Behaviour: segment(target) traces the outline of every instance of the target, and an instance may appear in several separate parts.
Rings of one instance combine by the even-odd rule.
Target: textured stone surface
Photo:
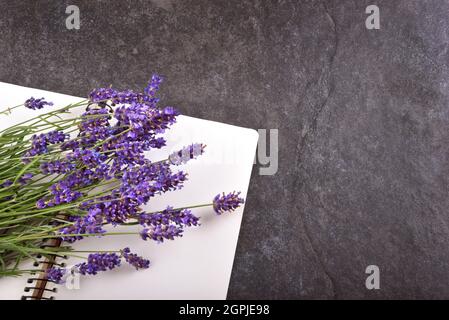
[[[436,0],[375,1],[381,12],[381,30],[368,31],[365,27],[365,9],[372,1],[264,1],[157,0],[149,1],[74,1],[81,9],[81,30],[72,32],[65,28],[65,7],[73,1],[0,1],[0,81],[85,96],[92,87],[106,84],[139,89],[154,70],[169,78],[163,90],[164,102],[178,106],[185,114],[254,128],[279,129],[279,172],[274,176],[260,176],[254,170],[229,291],[228,298],[449,298],[449,191],[448,31],[449,2]],[[365,288],[365,267],[371,264],[379,265],[381,273],[381,290],[370,291]]]

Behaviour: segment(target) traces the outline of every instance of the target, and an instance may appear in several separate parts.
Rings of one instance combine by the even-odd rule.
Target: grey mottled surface
[[[442,0],[375,1],[381,11],[381,30],[368,31],[365,27],[365,8],[374,1],[248,1],[189,0],[119,1],[1,1],[0,6],[0,81],[85,96],[92,87],[111,84],[117,87],[138,89],[144,85],[151,72],[160,72],[168,78],[163,90],[163,102],[179,107],[185,114],[254,128],[279,129],[279,172],[274,176],[260,176],[254,170],[228,297],[233,298],[449,298],[449,219],[448,204],[449,144],[448,78],[449,2]],[[81,9],[81,31],[70,31],[65,28],[65,7],[76,3]],[[381,290],[368,291],[365,287],[365,267],[370,264],[379,265],[381,273]]]

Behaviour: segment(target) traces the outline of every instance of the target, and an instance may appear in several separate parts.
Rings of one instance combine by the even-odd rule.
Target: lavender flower
[[[154,184],[154,186],[158,192],[159,193],[180,189],[183,187],[183,183],[187,180],[187,173],[185,173],[181,171],[178,172],[173,174],[167,175],[161,174],[158,178]]]
[[[115,145],[116,150],[115,152],[114,167],[120,167],[123,165],[131,165],[138,164],[142,165],[145,164],[144,147],[143,143],[138,141],[126,141],[124,142],[120,142]]]
[[[148,228],[143,229],[140,233],[141,236],[143,240],[151,239],[160,243],[161,243],[166,239],[170,240],[174,240],[175,237],[182,237],[183,229],[179,227],[172,225],[166,226],[168,225],[159,225],[155,226],[151,226]]]
[[[117,254],[113,253],[97,253],[93,254],[89,254],[87,263],[85,262],[76,265],[79,272],[83,275],[89,274],[90,275],[96,275],[98,272],[103,271],[111,270],[119,266],[121,262],[120,258]]]
[[[38,109],[42,109],[44,106],[49,105],[47,106],[52,106],[53,104],[52,102],[48,102],[43,99],[45,98],[37,99],[36,99],[32,97],[25,101],[24,106],[27,108],[34,110]]]
[[[94,89],[89,95],[89,99],[90,101],[95,103],[99,103],[103,102],[104,103],[109,100],[111,100],[117,96],[117,90],[110,88],[97,88],[99,89]]]
[[[46,277],[48,280],[53,282],[57,284],[61,284],[62,283],[62,279],[66,273],[66,269],[61,268],[57,267],[52,267],[46,271]]]
[[[164,79],[160,76],[156,74],[154,74],[148,84],[144,91],[146,95],[151,96],[149,97],[154,97],[156,92],[159,90],[159,87],[163,80]]]
[[[41,199],[37,201],[36,206],[37,208],[41,209],[49,207],[53,207],[61,204],[70,203],[76,200],[82,196],[82,193],[71,188],[67,181],[60,181],[52,185],[49,189],[53,196],[52,198],[46,197]]]
[[[95,209],[100,211],[102,216],[106,221],[108,223],[115,225],[123,223],[127,221],[131,217],[135,216],[140,210],[139,204],[133,203],[129,198],[115,199],[114,200],[114,196],[106,196],[100,198],[101,203],[93,205],[90,209],[91,210]]]
[[[18,180],[21,185],[25,185],[26,183],[32,179],[33,175],[34,174],[28,173],[26,173],[22,175],[19,179],[20,180]]]
[[[26,152],[25,157],[30,157],[47,153],[48,151],[48,146],[52,144],[63,143],[68,137],[68,135],[61,131],[52,131],[47,133],[36,135],[31,136],[31,149]]]
[[[23,170],[17,165],[10,168],[8,163],[4,164],[5,173],[1,182],[0,188],[17,187],[3,193],[3,212],[28,212],[30,199],[38,199],[35,205],[39,209],[57,207],[52,210],[36,210],[37,214],[24,215],[20,220],[10,218],[14,225],[4,227],[6,233],[21,235],[21,225],[29,225],[31,231],[23,239],[24,245],[34,246],[40,235],[33,235],[34,231],[48,230],[62,241],[72,243],[86,236],[100,236],[107,235],[103,225],[133,225],[139,222],[143,229],[140,233],[141,239],[161,242],[183,236],[184,230],[188,227],[200,225],[199,218],[186,208],[176,209],[170,206],[156,213],[142,212],[142,205],[146,204],[154,197],[166,192],[181,189],[188,177],[184,171],[176,171],[174,166],[184,164],[204,153],[205,145],[194,143],[170,154],[168,160],[154,163],[145,158],[145,152],[165,146],[167,141],[161,135],[175,123],[179,114],[173,107],[158,108],[156,95],[163,80],[159,75],[153,75],[143,92],[105,88],[96,89],[90,93],[88,106],[82,116],[72,119],[63,119],[53,128],[63,128],[72,134],[78,129],[78,134],[72,138],[62,131],[39,133],[53,123],[42,118],[22,134],[17,134],[15,129],[6,135],[5,141],[12,154],[21,154],[24,147],[30,146],[22,161],[33,164]],[[76,265],[78,272],[84,275],[92,275],[119,267],[123,259],[137,269],[149,268],[150,261],[131,252],[130,248],[123,248],[119,253],[97,253],[89,254],[87,261]],[[219,214],[237,209],[243,202],[238,193],[234,193],[218,195],[213,199],[213,208]],[[67,270],[55,267],[46,272],[46,278],[57,283],[61,283]],[[31,98],[24,103],[28,109],[40,109],[53,104],[42,99]],[[7,135],[21,147],[14,150],[13,143],[8,142]],[[53,226],[53,221],[60,221],[59,217],[64,220],[64,224]],[[37,176],[32,185],[27,183],[33,178],[33,173]],[[28,132],[36,132],[28,142]],[[22,185],[21,190],[14,184],[16,180]],[[83,103],[65,108],[64,112]],[[19,173],[19,179],[10,179]],[[40,125],[45,121],[45,127]]]
[[[40,167],[41,173],[46,175],[49,174],[58,174],[69,173],[75,169],[75,164],[65,161],[56,160],[54,161],[41,163]]]
[[[179,165],[187,163],[190,159],[195,159],[199,156],[204,153],[204,150],[206,146],[202,144],[197,143],[189,146],[183,147],[181,150],[173,152],[174,153],[170,154],[169,159],[170,163],[174,165]]]
[[[47,207],[47,203],[45,199],[43,198],[41,199],[39,199],[36,203],[36,208],[39,209],[43,209]]]
[[[79,139],[73,139],[65,142],[60,145],[60,150],[65,151],[70,150],[74,150],[80,147],[81,144]]]
[[[136,254],[132,253],[128,247],[127,247],[122,250],[122,255],[128,263],[136,268],[136,270],[141,269],[145,269],[149,268],[150,262],[150,261],[141,257]]]
[[[105,180],[110,180],[109,172],[110,168],[107,164],[101,163],[97,167],[93,168],[81,168],[78,170],[74,171],[67,176],[64,181],[65,185],[70,188],[83,187],[88,186],[92,184],[97,181],[104,179]]]
[[[155,74],[152,77],[147,86],[144,90],[144,93],[138,93],[131,90],[120,91],[112,88],[101,88],[93,90],[89,95],[89,100],[94,103],[101,105],[105,105],[109,101],[114,105],[118,104],[122,104],[141,103],[149,106],[155,109],[157,102],[160,100],[154,97],[163,79],[159,76]]]
[[[150,136],[155,133],[162,133],[171,125],[176,122],[176,117],[180,114],[172,107],[166,107],[163,109],[152,108],[145,104],[133,102],[128,106],[122,106],[117,108],[114,115],[121,125],[126,125],[131,127],[132,131],[128,133],[127,137],[134,140]]]
[[[69,140],[69,136],[60,130],[32,136],[31,147],[26,154],[27,158],[48,153],[50,144],[60,144],[61,157],[40,163],[40,172],[45,175],[58,174],[57,180],[51,185],[48,192],[36,202],[36,208],[42,209],[68,203],[78,202],[79,215],[68,215],[67,220],[72,224],[59,230],[60,239],[70,243],[82,239],[81,235],[93,234],[102,235],[105,231],[102,226],[106,223],[114,225],[126,223],[130,219],[136,219],[144,228],[140,234],[143,240],[152,240],[161,242],[183,236],[184,227],[199,226],[199,219],[189,209],[175,209],[169,206],[163,211],[150,214],[142,212],[141,205],[148,203],[153,196],[182,188],[188,176],[184,171],[175,172],[172,165],[181,165],[204,153],[205,145],[198,143],[192,144],[170,154],[168,161],[153,163],[146,159],[144,152],[165,146],[165,138],[158,136],[175,123],[179,113],[172,107],[156,108],[158,100],[155,96],[163,79],[157,75],[153,75],[143,93],[136,92],[129,90],[121,91],[111,88],[102,88],[92,91],[89,96],[91,102],[78,125],[79,132],[76,138]],[[120,266],[121,257],[137,269],[148,268],[150,262],[125,248],[121,252],[121,256],[113,253],[98,253],[89,255],[88,261],[77,265],[80,274],[93,274]],[[213,208],[219,214],[237,209],[243,202],[238,193],[234,192],[229,194],[217,195],[213,201]],[[52,104],[41,99],[30,98],[26,103],[28,108],[37,109]],[[97,182],[111,180],[107,194],[99,192],[95,196]],[[54,267],[48,274],[49,278],[60,281],[64,271]],[[26,173],[18,180],[23,185],[32,178],[32,174]],[[10,186],[11,181],[6,179],[1,186]],[[77,199],[86,198],[82,203]],[[111,120],[114,116],[116,125]]]
[[[172,222],[180,226],[198,226],[200,225],[199,220],[199,218],[192,213],[191,210],[186,209],[180,210],[174,210],[170,207],[169,206],[166,210],[170,213]]]
[[[102,140],[109,138],[113,134],[113,130],[109,122],[111,116],[110,111],[106,108],[103,107],[99,108],[93,108],[86,111],[82,116],[82,121],[79,126],[78,143],[70,143],[76,147],[90,147]],[[66,144],[62,147],[67,148]]]
[[[213,203],[213,208],[215,212],[219,215],[225,212],[229,211],[233,211],[239,207],[240,205],[244,203],[244,199],[243,199],[239,197],[240,193],[240,192],[236,193],[235,191],[226,195],[224,193],[221,195],[219,194],[214,198]]]
[[[93,150],[87,149],[77,149],[70,153],[66,156],[69,161],[79,161],[88,168],[95,168],[99,165],[103,163],[107,158],[107,156]]]
[[[4,180],[2,184],[0,184],[1,187],[6,188],[12,185],[13,183],[13,181],[9,179],[5,180]]]
[[[156,108],[157,111],[153,116],[152,120],[153,124],[153,129],[154,129],[156,133],[164,133],[166,128],[167,129],[169,128],[168,127],[176,122],[176,117],[179,116],[179,113],[175,108],[168,106],[161,110],[157,109]]]
[[[194,215],[190,210],[186,209],[180,209],[176,210],[169,206],[164,210],[158,213],[149,214],[145,213],[140,214],[138,218],[140,224],[149,226],[168,225],[171,223],[173,223],[181,227],[190,226],[199,226],[199,218]]]
[[[165,146],[166,146],[166,141],[165,139],[161,137],[156,137],[158,138],[154,138],[147,141],[148,145],[148,147],[147,149],[153,148],[155,149],[159,149]]]
[[[125,104],[138,103],[142,103],[144,99],[144,95],[140,93],[137,93],[131,90],[124,90],[126,91],[118,92],[118,93],[116,97],[112,100],[113,104]]]
[[[75,236],[71,236],[74,234],[96,234],[100,235],[106,232],[103,228],[103,217],[100,210],[97,208],[92,208],[86,216],[79,217],[73,216],[69,217],[69,220],[75,223],[73,225],[60,229],[61,239],[67,242],[72,243],[77,240],[81,240],[83,237],[79,235]]]
[[[146,203],[157,194],[160,194],[168,191],[182,188],[183,184],[187,179],[186,173],[182,172],[173,173],[167,164],[152,165],[151,163],[146,162],[146,164],[142,166],[130,167],[129,170],[124,170],[122,181],[122,185],[120,189],[121,196],[139,205]]]
[[[83,195],[80,192],[72,190],[70,185],[69,185],[64,181],[60,181],[50,187],[50,190],[57,200],[56,204],[67,203],[69,203],[77,199]]]
[[[170,167],[164,163],[152,163],[146,159],[144,165],[134,166],[128,166],[126,169],[122,170],[122,174],[121,178],[122,182],[122,191],[129,187],[136,185],[144,181],[151,181],[157,179],[161,174],[168,175],[171,173]]]

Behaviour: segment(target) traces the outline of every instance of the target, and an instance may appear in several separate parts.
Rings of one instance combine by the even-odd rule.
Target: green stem
[[[65,234],[62,236],[67,237],[79,237],[77,236],[86,237],[102,236],[111,235],[137,235],[140,233],[136,232],[107,232],[105,233],[82,234]],[[31,240],[44,239],[61,238],[61,235],[44,235],[46,236],[35,237],[37,236],[27,237],[17,238],[10,241],[18,241],[16,240],[25,241]]]
[[[0,114],[11,114],[11,111],[15,109],[24,105],[24,103],[21,104],[13,107],[11,107],[7,108],[7,109],[0,112]]]

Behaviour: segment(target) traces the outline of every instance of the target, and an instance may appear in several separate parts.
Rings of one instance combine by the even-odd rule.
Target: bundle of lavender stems
[[[155,162],[150,161],[144,154],[149,151],[162,148],[167,144],[163,134],[177,121],[178,111],[172,107],[159,108],[156,94],[162,81],[160,76],[154,74],[142,94],[129,90],[121,91],[111,88],[94,89],[87,99],[34,117],[0,132],[0,277],[16,276],[37,271],[33,269],[21,269],[22,262],[29,259],[36,260],[37,256],[51,257],[57,254],[67,256],[85,257],[85,261],[76,265],[70,272],[78,272],[82,275],[94,275],[99,272],[113,269],[127,262],[138,270],[150,267],[150,260],[133,253],[126,245],[113,251],[77,252],[71,244],[87,237],[101,237],[127,234],[139,237],[143,240],[161,242],[182,236],[185,228],[201,224],[191,209],[210,206],[218,215],[235,210],[244,202],[239,192],[224,193],[210,196],[210,203],[179,208],[168,206],[163,211],[146,212],[143,208],[154,196],[181,189],[187,180],[187,174],[176,167],[197,158],[205,152],[205,145],[194,143],[167,155],[166,159]],[[41,109],[54,104],[42,98],[30,98],[21,105],[9,108],[0,112],[0,118],[13,113],[15,108]],[[52,267],[46,271],[45,276],[50,282],[62,283],[67,271],[60,267]],[[106,231],[105,226],[130,226],[141,225],[141,232],[120,232]],[[49,248],[41,245],[44,239],[59,239],[63,241],[61,247]],[[82,116],[74,116],[74,110],[82,107]]]

